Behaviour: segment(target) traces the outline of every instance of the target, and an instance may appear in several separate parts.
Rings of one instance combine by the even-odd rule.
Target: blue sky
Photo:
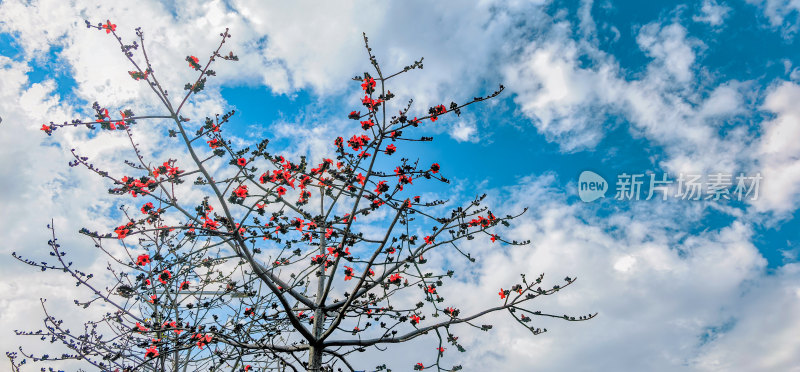
[[[189,76],[178,68],[184,55],[205,53],[214,43],[217,29],[230,27],[240,63],[219,67],[220,77],[187,109],[196,118],[236,109],[229,131],[243,144],[263,135],[274,139],[271,146],[294,155],[321,156],[336,132],[351,131],[346,116],[356,106],[359,85],[349,78],[369,68],[359,33],[366,32],[384,69],[392,70],[425,56],[425,68],[397,77],[398,102],[415,97],[414,112],[423,114],[429,106],[489,94],[501,83],[507,88],[497,99],[467,108],[461,118],[448,117],[422,127],[419,135],[434,135],[434,144],[403,144],[399,155],[436,160],[453,183],[456,201],[473,191],[488,192],[495,204],[512,209],[531,208],[531,213],[508,235],[533,240],[535,250],[477,250],[483,259],[476,282],[464,283],[462,289],[475,291],[496,286],[491,274],[513,260],[515,267],[589,277],[571,298],[551,304],[557,308],[595,309],[606,317],[585,328],[552,324],[550,333],[530,340],[514,333],[491,339],[503,352],[475,337],[469,360],[477,364],[495,362],[524,371],[534,357],[547,357],[543,370],[727,370],[732,367],[756,371],[798,369],[797,338],[789,335],[800,327],[800,282],[798,235],[800,228],[800,113],[793,103],[800,99],[800,51],[797,47],[800,6],[777,0],[723,1],[493,1],[426,4],[417,2],[371,5],[354,3],[322,9],[294,5],[266,6],[256,1],[204,2],[196,6],[143,1],[134,9],[119,4],[38,2],[26,3],[8,0],[0,4],[0,96],[0,144],[10,149],[0,162],[0,186],[15,191],[37,183],[37,193],[21,192],[21,199],[0,198],[10,213],[0,219],[16,245],[40,250],[35,235],[43,217],[25,211],[32,205],[50,212],[73,230],[73,224],[115,225],[114,200],[89,201],[84,194],[104,189],[89,177],[66,169],[67,149],[77,147],[108,161],[123,159],[124,141],[60,132],[49,140],[36,131],[41,123],[88,115],[93,100],[115,107],[135,107],[144,113],[153,107],[144,90],[127,79],[127,68],[110,40],[83,27],[83,17],[112,20],[127,38],[140,25],[149,36],[158,72],[177,92]],[[701,173],[762,174],[761,195],[754,201],[614,200],[613,190],[602,199],[584,204],[577,194],[578,175],[585,170],[596,172],[613,186],[619,174]],[[31,309],[29,294],[2,304],[4,327],[25,318],[12,308]],[[46,165],[33,164],[15,178],[19,164],[13,161],[32,148],[53,161]],[[438,185],[422,185],[419,190],[437,195],[449,194]],[[4,279],[1,288],[20,294],[19,282]],[[766,339],[763,349],[753,348],[744,339]],[[4,268],[27,276],[15,263],[2,263]],[[596,295],[615,287],[618,297]],[[764,314],[776,314],[780,322],[761,319]],[[648,333],[637,330],[643,324],[654,324]],[[36,284],[48,291],[47,280]]]

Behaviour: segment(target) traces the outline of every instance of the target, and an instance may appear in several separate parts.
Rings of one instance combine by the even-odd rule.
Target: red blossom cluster
[[[142,254],[137,257],[137,265],[142,266],[144,266],[150,263],[151,261],[150,256],[147,254]]]
[[[196,345],[201,349],[213,340],[213,336],[210,334],[202,334],[198,333],[194,335],[193,335],[192,339],[196,339]]]
[[[157,178],[161,176],[166,175],[169,177],[175,177],[184,172],[173,165],[176,160],[169,160],[164,162],[161,166],[154,168],[152,172],[154,178],[158,179]]]
[[[129,222],[125,225],[123,225],[116,228],[114,232],[117,234],[118,239],[124,239],[130,233],[130,229],[134,226],[134,222]]]
[[[436,106],[429,109],[430,119],[433,123],[437,120],[439,115],[446,114],[447,110],[445,106],[440,104]]]
[[[216,148],[221,146],[221,142],[218,139],[214,138],[213,139],[206,141],[211,149],[216,149]]]
[[[149,77],[150,71],[148,70],[144,72],[134,71],[128,71],[129,75],[135,80],[145,80]]]
[[[146,195],[150,193],[156,187],[157,183],[156,181],[145,177],[138,179],[131,178],[124,176],[121,180],[125,187],[124,191],[130,192],[133,197],[137,197],[139,195]]]
[[[199,64],[199,60],[197,57],[193,56],[187,56],[185,60],[189,63],[190,67],[191,67],[196,70],[200,70],[201,68],[201,66]]]
[[[240,185],[240,186],[236,188],[233,192],[237,197],[242,198],[246,198],[248,195],[248,189],[246,185]]]
[[[111,24],[110,21],[107,21],[107,23],[102,25],[101,28],[105,30],[107,34],[111,33],[111,32],[116,30],[116,24]]]

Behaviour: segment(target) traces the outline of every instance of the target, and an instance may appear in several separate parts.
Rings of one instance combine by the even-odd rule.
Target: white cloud
[[[787,37],[793,34],[797,29],[797,22],[791,23],[793,18],[795,20],[800,10],[800,1],[794,0],[747,0],[748,3],[753,4],[761,8],[764,14],[768,19],[771,26],[776,27],[781,26],[785,35]]]
[[[696,22],[706,23],[712,26],[718,26],[722,25],[725,19],[732,10],[732,9],[723,3],[721,4],[714,0],[704,0],[700,9],[700,14],[693,16],[692,19]]]
[[[729,310],[733,324],[732,329],[712,334],[712,341],[702,347],[700,355],[694,361],[698,370],[709,371],[800,371],[800,356],[789,345],[794,345],[796,351],[796,335],[800,330],[800,320],[795,316],[800,310],[800,267],[794,263],[782,267],[776,275],[762,280],[747,287],[747,291],[740,300],[737,306]]]
[[[775,115],[773,119],[766,121],[761,124],[762,131],[755,149],[758,166],[754,169],[760,172],[764,178],[760,185],[759,200],[752,202],[758,211],[773,211],[779,214],[792,213],[800,202],[800,164],[797,160],[800,155],[800,145],[794,140],[800,136],[800,128],[797,124],[800,120],[800,110],[795,103],[800,97],[800,86],[794,83],[786,82],[781,82],[771,89],[764,100],[763,109]]]
[[[465,118],[463,119],[459,119],[455,124],[449,127],[448,131],[452,138],[459,142],[478,142],[477,132],[477,128],[474,122]]]
[[[667,78],[673,78],[680,83],[687,83],[693,79],[693,73],[692,68],[695,61],[695,55],[694,48],[698,41],[689,41],[686,36],[686,29],[678,24],[671,24],[663,27],[656,23],[651,23],[644,26],[639,32],[636,40],[640,47],[646,54],[654,59],[654,63],[648,66],[667,73]]]

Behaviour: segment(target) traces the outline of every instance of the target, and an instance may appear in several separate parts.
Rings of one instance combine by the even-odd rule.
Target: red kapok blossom
[[[115,229],[115,233],[118,235],[118,239],[123,239],[130,233],[130,229],[128,228],[132,226],[132,222],[122,226],[120,226]]]
[[[395,151],[396,153],[396,146],[393,144],[391,144],[386,147],[386,154],[388,155],[392,155]]]
[[[371,119],[368,120],[360,122],[362,129],[367,130],[371,128],[371,127],[375,125],[375,122]]]
[[[154,358],[158,356],[159,354],[159,353],[156,347],[152,347],[147,349],[146,350],[145,357],[148,358]]]
[[[214,220],[210,219],[205,219],[204,222],[203,227],[204,229],[215,230],[218,228],[218,222]]]
[[[200,70],[201,68],[201,66],[199,64],[199,60],[197,57],[193,56],[187,56],[186,59],[190,66],[196,70]]]
[[[247,160],[243,158],[239,158],[238,160],[237,158],[237,165],[242,166],[242,167],[246,165],[247,164]]]
[[[241,185],[232,192],[238,197],[243,198],[247,197],[248,193],[248,190],[246,185]]]
[[[419,324],[420,320],[420,318],[416,315],[411,315],[410,318],[411,323],[414,324]]]
[[[152,202],[148,202],[141,207],[141,210],[143,214],[147,214],[150,210],[154,209]]]
[[[39,129],[50,135],[51,135],[53,128],[52,126],[48,126],[44,124],[43,124],[41,128]]]
[[[433,163],[435,164],[432,164],[430,169],[432,173],[438,173],[440,169],[440,167],[438,163]]]
[[[148,254],[142,254],[137,257],[137,265],[142,266],[149,264],[151,262],[150,257]]]
[[[505,299],[506,295],[505,291],[501,288],[498,294],[499,294],[499,295],[501,299]]]
[[[429,245],[434,243],[434,238],[430,236],[425,236],[424,239],[425,243]]]
[[[171,278],[171,272],[165,269],[162,273],[160,273],[158,277],[159,281],[163,284],[166,284],[166,281]]]
[[[343,266],[345,267],[345,272],[344,270],[345,276],[344,280],[346,281],[351,280],[353,275],[353,271],[352,267],[347,266]]]
[[[399,284],[402,279],[402,276],[398,274],[393,274],[389,276],[389,283],[391,283],[395,284],[395,283]]]
[[[416,363],[414,367],[414,370],[422,370],[424,369],[424,365],[421,363]]]
[[[368,94],[371,94],[374,90],[376,84],[375,80],[371,77],[368,76],[363,79],[363,83],[361,85],[362,89]]]
[[[434,107],[429,110],[429,112],[431,116],[431,121],[434,122],[438,119],[438,115],[444,114],[447,111],[445,106],[440,104],[440,105]]]
[[[181,290],[185,290],[189,289],[190,285],[190,282],[188,281],[184,281],[180,284],[179,289]]]
[[[116,30],[116,24],[111,24],[110,21],[108,21],[108,19],[106,24],[102,25],[102,29],[105,29],[107,34],[111,33],[111,32]]]
[[[219,140],[215,138],[206,142],[208,143],[208,144],[211,149],[216,149],[216,148],[221,146],[221,144]]]
[[[285,188],[281,186],[282,187],[278,187],[276,191],[279,196],[282,196],[286,194],[286,190]]]

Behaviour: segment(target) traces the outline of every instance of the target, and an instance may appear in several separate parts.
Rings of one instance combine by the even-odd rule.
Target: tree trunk
[[[324,313],[321,307],[322,298],[324,294],[325,286],[325,270],[322,263],[317,271],[317,288],[316,303],[317,307],[314,311],[313,327],[311,332],[315,340],[319,339],[323,332],[324,324]],[[322,355],[323,347],[312,344],[309,350],[309,359],[307,369],[309,371],[317,372],[321,371],[322,363]],[[319,254],[324,256],[325,252],[326,241],[323,229],[320,227],[321,240],[320,243]],[[324,216],[324,193],[320,201],[320,213]]]
[[[317,372],[321,371],[322,361],[322,348],[313,346],[309,350],[309,361],[307,369],[309,371]]]

